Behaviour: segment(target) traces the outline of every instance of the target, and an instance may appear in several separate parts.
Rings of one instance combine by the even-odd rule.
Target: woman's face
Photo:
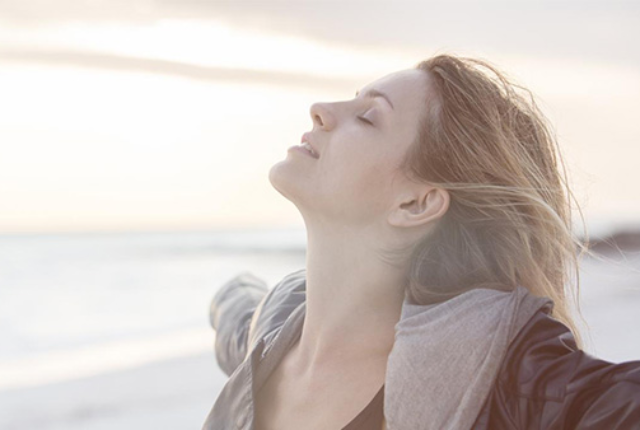
[[[296,205],[305,219],[320,217],[326,221],[363,225],[378,221],[390,211],[397,202],[397,198],[402,182],[397,180],[403,177],[398,167],[410,145],[417,135],[419,122],[424,113],[427,94],[427,75],[421,70],[407,69],[383,77],[359,89],[357,97],[345,101],[314,103],[309,111],[314,125],[308,136],[309,142],[320,156],[315,158],[295,149],[288,149],[286,159],[272,166],[269,173],[270,182],[283,195]]]

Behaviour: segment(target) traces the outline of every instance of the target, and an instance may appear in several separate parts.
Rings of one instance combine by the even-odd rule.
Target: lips
[[[311,148],[315,154],[315,158],[319,158],[320,154],[315,145],[313,145],[310,138],[310,132],[306,132],[302,135],[300,143],[302,144],[306,142]]]

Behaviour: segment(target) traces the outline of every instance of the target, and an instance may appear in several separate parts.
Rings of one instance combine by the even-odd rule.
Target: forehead
[[[402,110],[409,109],[413,109],[418,105],[423,103],[427,88],[427,77],[424,71],[414,69],[406,69],[386,75],[368,84],[358,91],[363,94],[371,89],[375,89],[388,95],[395,107],[399,106]]]

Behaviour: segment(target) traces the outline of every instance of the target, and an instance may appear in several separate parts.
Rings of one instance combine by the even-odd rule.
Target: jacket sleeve
[[[573,429],[599,429],[618,430],[640,428],[640,361],[633,361],[621,363],[612,363],[590,357],[584,361],[590,361],[590,372],[576,377],[572,383],[581,387],[570,396],[578,405],[574,408],[578,411]]]
[[[539,313],[519,336],[518,340],[511,346],[507,359],[508,364],[500,377],[503,385],[501,404],[514,406],[511,420],[515,428],[530,429],[600,429],[615,430],[640,429],[640,361],[613,363],[594,357],[578,348],[572,334],[565,325],[547,315]]]
[[[306,299],[306,269],[301,269],[287,275],[270,290],[264,281],[249,272],[243,272],[224,284],[215,295],[210,306],[210,324],[216,332],[215,345],[216,360],[223,371],[230,376],[253,348],[261,339],[282,326],[292,311]]]
[[[231,375],[239,364],[243,361],[247,353],[247,343],[249,326],[255,310],[263,298],[267,295],[268,289],[267,285],[263,280],[246,271],[239,274],[221,286],[214,296],[210,306],[210,323],[216,334],[215,338],[214,347],[217,361],[219,366],[227,375]]]

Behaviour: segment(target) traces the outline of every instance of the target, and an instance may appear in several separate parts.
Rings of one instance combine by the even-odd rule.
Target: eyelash
[[[363,117],[359,116],[356,118],[360,119],[360,120],[365,122],[370,125],[373,125],[373,123],[369,120]]]

